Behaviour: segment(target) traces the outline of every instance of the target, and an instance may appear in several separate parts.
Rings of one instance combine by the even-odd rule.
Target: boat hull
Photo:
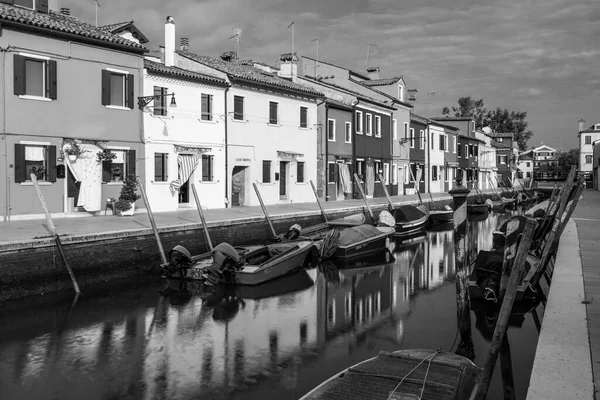
[[[421,217],[405,221],[396,219],[396,223],[395,227],[396,231],[395,236],[405,236],[414,234],[424,229],[424,227],[429,218],[430,214],[429,210],[423,206],[414,207],[421,212]]]
[[[429,221],[432,223],[443,223],[452,222],[454,219],[454,212],[450,210],[444,210],[440,211],[430,211],[429,217]]]
[[[345,246],[339,246],[335,252],[332,258],[339,259],[347,259],[355,257],[359,257],[371,253],[385,250],[389,247],[390,241],[390,236],[394,234],[395,228],[379,227],[380,234],[353,244]]]
[[[485,214],[489,213],[489,208],[488,204],[484,203],[482,204],[472,203],[474,204],[469,204],[467,205],[468,211],[469,213],[476,214]]]

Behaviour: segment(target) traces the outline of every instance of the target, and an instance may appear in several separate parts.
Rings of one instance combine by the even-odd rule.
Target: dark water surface
[[[166,283],[156,279],[88,287],[74,305],[68,294],[46,296],[0,304],[0,399],[273,399],[297,399],[334,373],[385,350],[420,348],[455,350],[458,344],[452,230],[428,233],[409,243],[393,243],[393,258],[378,256],[346,270],[337,270],[332,265],[307,270],[260,288],[241,288],[231,293],[207,294],[194,285],[187,285],[188,292],[180,292],[178,283],[165,293]],[[513,380],[517,399],[525,399],[538,338],[534,316],[529,312],[514,318],[508,331],[509,347],[498,360],[488,399],[504,399],[504,387]],[[483,366],[493,330],[493,314],[477,310],[471,314],[476,365]],[[471,221],[469,241],[473,258],[480,249],[492,249],[492,230],[510,214],[491,214],[485,221]],[[542,319],[543,307],[539,305],[536,318]]]

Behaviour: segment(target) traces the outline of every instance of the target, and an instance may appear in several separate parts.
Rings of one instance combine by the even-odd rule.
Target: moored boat
[[[447,209],[443,210],[430,210],[429,213],[429,219],[430,223],[445,223],[452,222],[454,219],[454,213],[452,209]]]
[[[401,350],[394,352],[380,352],[377,356],[357,364],[338,373],[321,384],[301,398],[301,400],[335,400],[339,399],[352,400],[388,399],[455,400],[472,398],[477,390],[477,381],[481,371],[473,362],[462,356],[452,353],[423,349]]]
[[[395,228],[391,227],[376,227],[369,225],[361,225],[359,226],[346,228],[341,230],[336,249],[334,254],[331,258],[345,259],[362,256],[371,253],[379,251],[386,250],[390,243],[390,237],[395,233]]]
[[[473,214],[485,214],[489,213],[490,208],[489,204],[485,203],[470,203],[468,204],[467,205],[468,213]]]
[[[423,229],[425,224],[429,218],[430,212],[425,206],[420,206],[404,205],[394,210],[394,216],[396,223],[396,235],[410,235]]]

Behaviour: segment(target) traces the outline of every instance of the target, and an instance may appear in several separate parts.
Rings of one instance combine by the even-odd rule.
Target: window
[[[244,118],[244,97],[238,96],[234,96],[234,120],[243,120]]]
[[[167,92],[167,88],[162,87],[154,86],[154,98],[153,103],[154,105],[153,114],[159,116],[166,116],[167,114],[166,96]]]
[[[345,142],[347,143],[351,143],[352,141],[352,133],[351,122],[345,122]]]
[[[29,96],[53,99],[57,99],[57,62],[44,57],[32,56],[27,56],[15,54],[13,59],[14,63],[14,94],[21,96]]]
[[[585,158],[585,163],[588,164],[592,163],[593,161],[593,156],[591,155],[586,155]]]
[[[465,144],[465,152],[464,154],[467,159],[469,156],[469,145]]]
[[[114,183],[118,183],[123,181],[126,175],[131,174],[135,174],[135,150],[108,149],[117,157],[110,161],[102,161],[102,181],[105,183],[113,182]]]
[[[503,138],[496,138],[496,141],[502,143],[503,142]]]
[[[356,122],[355,120],[356,131],[358,134],[362,134],[363,130],[363,114],[361,111],[357,111],[356,114]]]
[[[398,168],[397,164],[393,164],[392,167],[392,184],[395,185],[398,183]]]
[[[164,182],[168,181],[168,153],[154,153],[154,182]]]
[[[435,139],[434,141],[435,136],[435,133],[433,132],[431,132],[431,136],[430,140],[431,146],[432,151],[434,148]]]
[[[203,93],[201,96],[201,120],[208,121],[212,121],[213,119],[213,95]]]
[[[375,161],[373,164],[375,177],[375,181],[378,182],[380,181],[379,176],[383,173],[381,161]]]
[[[415,142],[414,133],[414,128],[410,128],[410,148],[414,148],[414,140]]]
[[[409,169],[408,165],[405,165],[404,168],[404,178],[405,184],[408,184],[410,182]]]
[[[444,170],[444,176],[445,182],[449,182],[449,175],[450,175],[449,171],[449,167],[445,166],[447,167],[443,168]]]
[[[471,132],[475,132],[475,122],[473,121],[471,121],[469,122],[470,126]]]
[[[48,1],[46,0],[0,0],[0,2],[11,4],[19,5],[27,8],[34,9],[39,12],[48,13]]]
[[[395,119],[393,119],[392,124],[393,140],[397,140],[398,139],[397,130],[397,120]]]
[[[269,124],[273,124],[274,125],[278,124],[278,103],[276,102],[269,102]]]
[[[30,174],[33,173],[36,175],[38,181],[56,182],[56,146],[52,146],[48,144],[41,144],[37,145],[31,144],[15,144],[15,182],[19,183],[31,181]]]
[[[305,167],[305,163],[303,162],[297,162],[297,175],[296,173],[298,183],[304,183],[304,177]]]
[[[502,164],[507,164],[507,155],[500,155],[499,158],[499,163]]]
[[[34,7],[34,0],[14,0],[14,4],[33,9]],[[13,2],[11,0],[9,3],[13,4]],[[4,0],[3,2],[5,2]]]
[[[438,167],[437,165],[433,165],[432,168],[432,181],[437,181],[438,179]]]
[[[389,183],[389,169],[390,165],[387,163],[386,163],[382,166],[384,167],[383,172],[383,174],[384,184],[388,185]]]
[[[591,137],[590,135],[586,135],[585,138],[585,144],[591,144]]]
[[[440,134],[438,140],[439,138],[439,149],[440,151],[444,151],[444,136]]]
[[[526,162],[526,167],[530,167],[530,162]]]
[[[266,161],[264,160],[262,164],[262,182],[265,183],[270,183],[271,181],[271,161]]]
[[[458,157],[460,158],[462,155],[462,148],[459,144],[458,149]]]
[[[453,149],[453,153],[456,153],[457,151],[457,138],[454,136],[452,136]]]
[[[134,105],[134,75],[123,72],[106,69],[102,71],[102,104],[108,106],[122,107],[126,108],[133,109]]]
[[[406,121],[404,124],[404,139],[408,139],[408,124]]]
[[[357,160],[356,165],[356,172],[361,180],[362,181],[364,181],[364,174],[365,170],[364,165],[364,160]]]
[[[400,85],[398,87],[398,98],[400,101],[404,101],[403,91],[403,87],[404,86]]]
[[[526,178],[530,178],[531,176],[531,172],[527,171],[526,174]]]
[[[425,146],[425,134],[424,130],[420,130],[420,134],[419,138],[420,144],[420,149],[422,149],[423,150]]]
[[[375,136],[377,137],[381,137],[381,117],[379,116],[375,116]]]
[[[300,107],[300,127],[303,128],[308,128],[308,108],[306,107]]]
[[[213,175],[214,163],[214,156],[212,155],[202,155],[202,182],[212,182],[214,179]]]
[[[445,152],[448,152],[449,151],[448,142],[448,135],[444,135],[444,148]]]
[[[329,162],[327,171],[328,173],[328,183],[336,183],[336,176],[337,178],[336,169],[336,163],[332,162]]]
[[[327,133],[328,141],[335,141],[335,120],[333,119],[328,119],[327,129]]]
[[[371,136],[372,136],[372,127],[373,129],[372,122],[372,115],[368,113],[366,115],[366,135]]]

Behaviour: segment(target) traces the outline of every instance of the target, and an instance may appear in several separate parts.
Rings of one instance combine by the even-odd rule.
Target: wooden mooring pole
[[[390,213],[393,213],[394,211],[394,206],[392,200],[390,196],[387,188],[385,182],[382,177],[378,172],[378,176],[383,190],[385,195],[388,202],[388,206]]]
[[[277,238],[277,234],[274,228],[267,211],[262,199],[260,192],[256,183],[253,183],[253,185],[263,212],[265,216],[271,231],[273,238]]]
[[[355,181],[358,187],[364,202],[367,208],[369,214],[371,218],[372,223],[375,224],[375,219],[372,211],[367,199],[364,191],[361,185],[360,184],[360,180],[357,174],[355,172],[354,177]]]
[[[31,173],[30,176],[35,188],[37,194],[44,212],[48,225],[50,232],[54,238],[60,255],[66,267],[73,285],[76,294],[80,294],[80,290],[77,281],[65,255],[59,235],[57,233],[56,228],[53,222],[47,206],[40,188],[35,174]]]
[[[159,251],[163,264],[167,264],[168,262],[160,237],[153,215],[150,206],[149,202],[142,184],[139,185],[143,200],[145,204],[146,208],[151,224],[152,228],[157,244]]]
[[[466,246],[466,239],[468,227],[467,212],[467,197],[470,192],[458,178],[456,182],[456,186],[448,192],[453,197],[454,220],[454,241],[456,277],[455,275],[457,310],[457,324],[461,339],[456,351],[456,353],[473,360],[475,356],[471,327],[471,315],[469,289],[469,267],[468,254]]]
[[[199,198],[195,185],[196,184],[192,184],[192,190],[193,194],[196,204],[199,215],[201,219],[202,225],[206,240],[209,251],[213,251],[213,246],[208,230],[205,218]]]
[[[328,220],[325,212],[320,201],[317,190],[316,189],[312,180],[311,179],[310,183],[314,194],[318,205],[325,222],[328,222]]]

